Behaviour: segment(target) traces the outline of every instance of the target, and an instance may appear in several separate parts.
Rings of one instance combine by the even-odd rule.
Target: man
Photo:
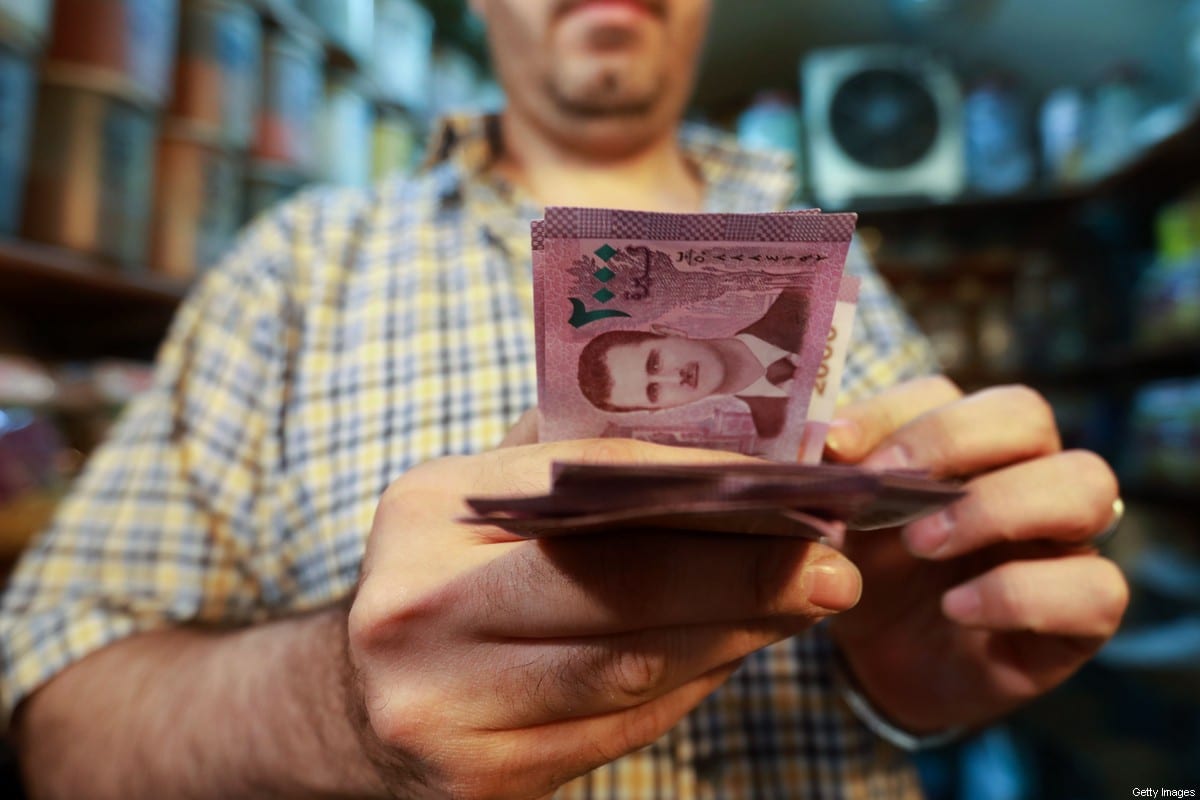
[[[672,408],[696,402],[718,395],[731,395],[745,403],[759,437],[774,438],[783,430],[796,365],[795,356],[802,350],[808,300],[801,291],[786,290],[778,295],[763,316],[731,337],[722,339],[696,339],[684,336],[634,331],[609,331],[591,339],[579,355],[578,381],[582,394],[598,409],[615,412]]]
[[[527,252],[520,245],[537,200],[678,211],[777,208],[787,196],[778,162],[754,163],[710,140],[676,138],[709,8],[708,3],[478,0],[510,104],[495,126],[460,124],[444,132],[430,172],[362,194],[315,194],[260,222],[184,306],[162,350],[155,388],[135,404],[9,585],[0,622],[4,691],[29,788],[34,797],[539,797],[561,787],[562,797],[812,797],[914,794],[916,784],[904,758],[860,725],[833,683],[835,653],[875,714],[916,735],[984,723],[1065,679],[1115,630],[1127,593],[1118,570],[1085,545],[1109,520],[1116,487],[1106,465],[1090,454],[1062,453],[1047,405],[1031,391],[1010,387],[964,398],[943,378],[898,381],[926,368],[925,350],[866,272],[857,344],[848,369],[851,404],[831,434],[830,455],[845,462],[922,468],[967,479],[968,496],[946,513],[900,530],[847,540],[844,555],[829,547],[760,537],[650,533],[537,543],[461,524],[464,496],[545,490],[552,460],[720,463],[732,455],[609,440],[532,445],[528,425],[517,425],[503,449],[483,453],[534,396]]]

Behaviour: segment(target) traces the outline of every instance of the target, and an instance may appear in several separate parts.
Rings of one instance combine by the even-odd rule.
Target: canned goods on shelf
[[[372,136],[372,178],[377,180],[392,174],[409,172],[415,164],[420,144],[418,127],[408,114],[394,107],[381,106],[376,111]]]
[[[416,0],[376,0],[373,43],[372,74],[381,98],[416,111],[423,111],[428,105],[434,31],[434,20],[430,13]]]
[[[294,170],[269,162],[251,162],[246,170],[244,221],[249,221],[285,201],[311,181],[309,177]]]
[[[104,75],[106,80],[119,87],[122,94],[156,107],[164,104],[171,88],[178,12],[177,0],[58,0],[47,55],[48,62],[88,68]]]
[[[257,112],[262,58],[262,25],[259,15],[245,4],[223,0],[185,0],[181,12],[181,34],[171,115],[214,130],[224,144],[238,148],[248,148],[253,137]]]
[[[297,0],[295,4],[325,35],[334,46],[345,51],[357,59],[364,59],[370,55],[372,48],[372,36],[374,20],[374,1],[370,0]]]
[[[40,88],[25,201],[24,232],[27,237],[104,257],[128,267],[144,266],[148,236],[156,120],[152,112],[118,97],[62,82],[52,69],[45,70]]]
[[[266,38],[263,67],[263,90],[253,151],[254,158],[276,162],[307,173],[314,168],[316,160],[316,131],[322,97],[324,53],[320,43],[294,32],[275,31]]]
[[[151,239],[151,268],[181,278],[188,278],[218,262],[233,241],[239,228],[242,200],[240,157],[219,139],[185,122],[172,120],[164,124],[157,152],[154,224]]]
[[[34,76],[31,62],[0,45],[0,236],[14,233],[19,221],[34,103]]]
[[[24,51],[38,47],[44,41],[49,21],[51,0],[0,0],[0,41]]]
[[[320,178],[339,185],[364,186],[371,181],[371,146],[373,109],[360,80],[351,73],[336,71],[331,74],[327,83],[325,101],[321,114],[320,137]]]

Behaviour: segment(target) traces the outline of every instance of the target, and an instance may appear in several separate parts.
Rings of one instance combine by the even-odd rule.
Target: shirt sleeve
[[[270,515],[261,498],[272,477],[272,444],[282,401],[281,379],[293,310],[286,293],[284,276],[293,256],[287,210],[256,222],[222,265],[207,274],[181,307],[160,350],[152,388],[128,407],[106,443],[96,451],[51,525],[21,558],[0,605],[1,728],[21,701],[66,666],[123,637],[177,623],[230,624],[249,621],[260,606],[254,564]]]
[[[853,402],[870,396],[898,383],[941,371],[928,341],[915,325],[874,267],[870,258],[856,239],[852,244],[847,259],[847,271],[862,279],[851,344],[843,374],[840,403]]]

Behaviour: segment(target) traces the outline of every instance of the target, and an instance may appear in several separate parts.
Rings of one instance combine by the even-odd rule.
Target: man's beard
[[[567,116],[579,119],[594,120],[609,118],[638,118],[648,116],[658,103],[665,87],[661,76],[650,89],[637,96],[627,96],[621,75],[615,71],[606,71],[599,75],[592,86],[586,91],[569,93],[563,90],[553,78],[548,79],[547,93],[559,111]]]

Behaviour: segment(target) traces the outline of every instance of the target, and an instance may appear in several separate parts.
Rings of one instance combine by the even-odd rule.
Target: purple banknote
[[[552,207],[532,227],[541,439],[546,441],[601,436],[613,436],[747,453],[783,462],[818,460],[833,403],[857,296],[857,281],[843,278],[845,258],[857,217],[852,214],[674,214]]]

